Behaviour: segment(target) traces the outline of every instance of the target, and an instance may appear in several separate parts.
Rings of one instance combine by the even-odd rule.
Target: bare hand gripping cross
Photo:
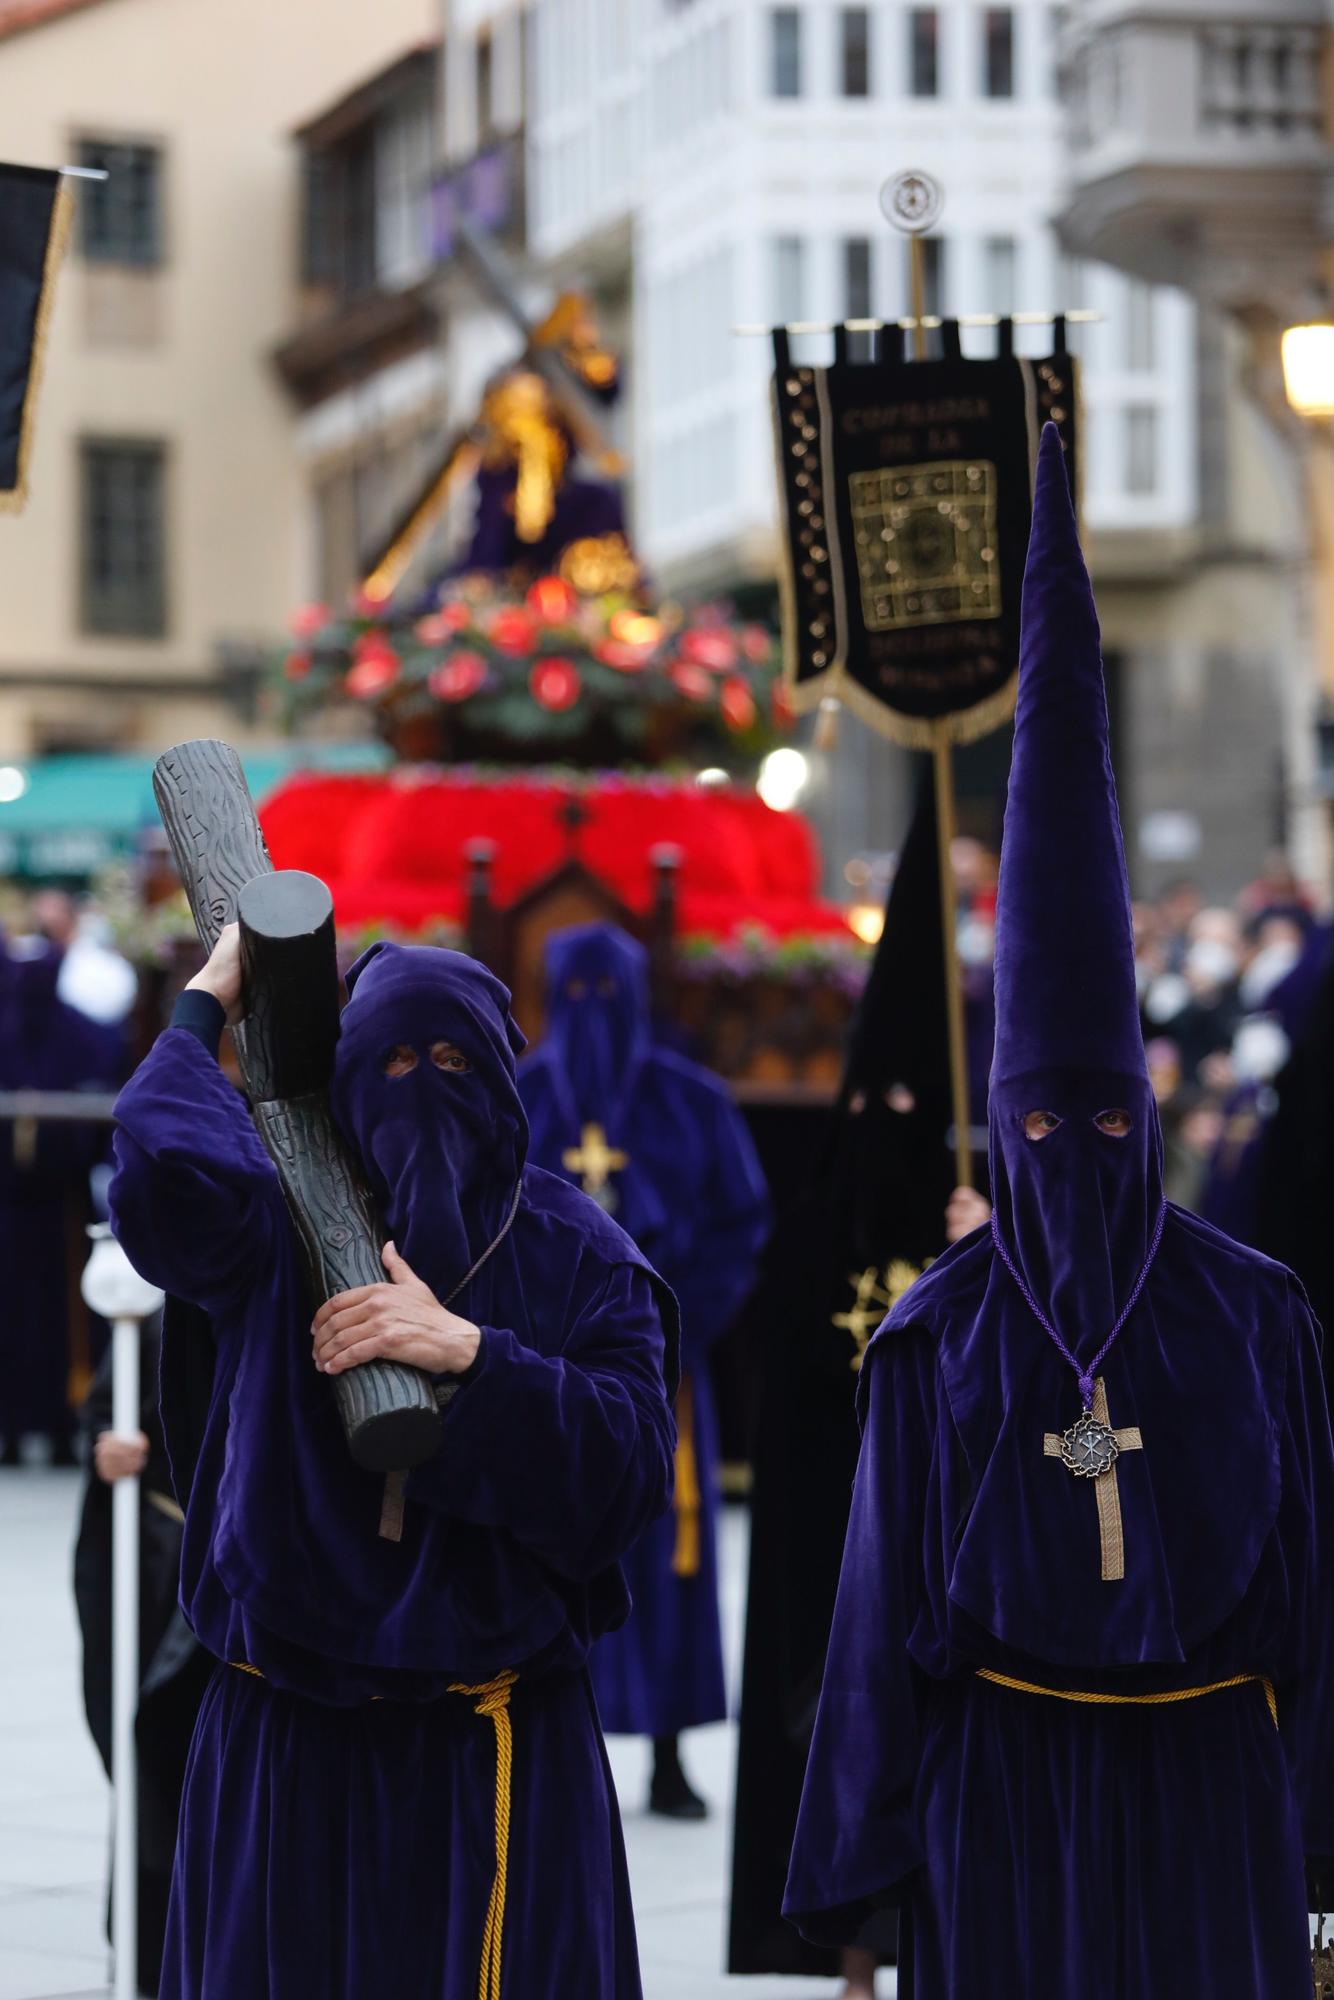
[[[176,746],[161,756],[154,768],[154,791],[198,931],[210,951],[227,923],[239,921],[243,969],[243,1018],[232,1033],[257,1130],[276,1168],[302,1248],[316,1307],[342,1291],[385,1281],[380,1254],[386,1235],[357,1160],[333,1121],[328,1095],[339,1025],[339,991],[332,903],[326,884],[304,871],[274,871],[238,756],[225,742],[203,739]],[[335,1376],[333,1386],[351,1457],[366,1469],[393,1474],[420,1464],[438,1448],[440,1417],[433,1385],[423,1371],[379,1358]]]

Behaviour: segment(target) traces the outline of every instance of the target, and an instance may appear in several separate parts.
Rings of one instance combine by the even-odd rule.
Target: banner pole
[[[957,900],[952,860],[952,844],[957,830],[952,747],[944,729],[937,726],[933,743],[937,832],[947,1018],[957,1184],[966,1189],[974,1186],[971,1137],[971,1108],[968,1075],[963,996],[957,933]]]
[[[945,729],[938,724],[933,736],[933,755],[946,1000],[957,1185],[968,1189],[973,1186],[970,1103],[962,985],[957,940],[957,900],[952,860],[952,844],[958,831],[951,743]],[[924,233],[917,229],[908,236],[914,358],[927,359],[927,341]]]

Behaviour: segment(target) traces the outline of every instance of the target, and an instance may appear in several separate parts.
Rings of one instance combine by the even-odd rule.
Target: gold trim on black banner
[[[43,269],[42,283],[34,325],[30,364],[20,425],[16,481],[13,487],[0,490],[0,513],[16,515],[22,511],[27,497],[27,479],[35,422],[36,408],[54,304],[55,282],[66,247],[73,216],[73,195],[66,182],[62,178],[55,193]]]

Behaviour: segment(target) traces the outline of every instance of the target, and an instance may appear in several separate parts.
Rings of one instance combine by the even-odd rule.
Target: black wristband
[[[216,997],[200,988],[186,988],[178,996],[173,1008],[171,1027],[183,1029],[195,1036],[210,1055],[217,1056],[222,1032],[226,1020],[225,1011]]]

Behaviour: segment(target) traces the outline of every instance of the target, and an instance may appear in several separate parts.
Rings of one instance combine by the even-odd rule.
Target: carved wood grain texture
[[[210,952],[223,928],[236,917],[237,900],[244,884],[273,867],[239,758],[231,746],[217,740],[201,739],[176,746],[157,759],[153,777],[155,796],[199,933]]]
[[[379,1256],[380,1230],[368,1189],[333,1119],[325,1093],[254,1106],[256,1126],[276,1166],[307,1265],[312,1291],[319,1302],[358,1286],[384,1282],[385,1272]],[[431,1454],[437,1442],[439,1415],[433,1384],[420,1370],[376,1359],[333,1379],[344,1428],[355,1454],[361,1457],[357,1437],[367,1425],[420,1413],[406,1455],[393,1457],[393,1463],[409,1469]]]
[[[316,1303],[344,1290],[385,1279],[379,1253],[383,1235],[359,1167],[332,1119],[325,1093],[270,1103],[257,1102],[256,1080],[281,1068],[271,1049],[250,1046],[270,1025],[263,1015],[231,1031],[259,1133],[274,1161],[305,1258]],[[273,867],[236,751],[221,741],[202,739],[177,746],[160,757],[154,769],[155,795],[200,937],[211,952],[224,925],[237,919],[237,900],[246,883]],[[333,1379],[340,1415],[352,1454],[361,1464],[409,1468],[432,1454],[438,1440],[439,1412],[431,1380],[419,1370],[375,1361]]]

